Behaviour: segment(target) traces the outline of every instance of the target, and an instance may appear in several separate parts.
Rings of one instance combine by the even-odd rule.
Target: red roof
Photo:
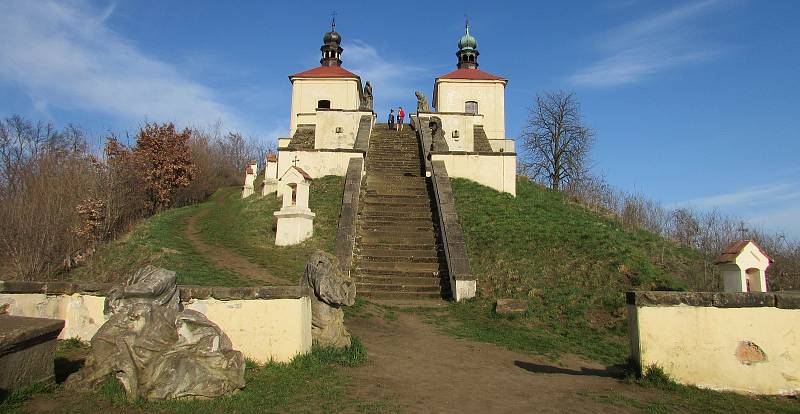
[[[293,168],[294,168],[307,180],[313,180],[313,179],[309,174],[299,167],[294,166]]]
[[[506,79],[483,71],[478,69],[461,68],[439,77],[436,79],[456,79],[479,80],[506,80]]]
[[[278,160],[276,155],[272,153],[271,153],[266,156],[266,161],[269,162],[277,162]]]
[[[715,264],[730,263],[734,262],[736,258],[749,243],[751,243],[766,257],[771,264],[775,261],[768,255],[764,249],[753,240],[738,240],[732,242],[725,248],[720,256],[715,260]]]
[[[358,76],[338,66],[322,66],[312,69],[289,76],[290,79],[295,78],[358,78]]]

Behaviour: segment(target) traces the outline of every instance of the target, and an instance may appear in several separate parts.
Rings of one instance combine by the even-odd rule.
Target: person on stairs
[[[403,130],[403,122],[405,114],[404,110],[403,110],[402,106],[399,107],[398,116],[398,130],[401,131]]]
[[[388,129],[390,130],[394,130],[395,128],[395,118],[394,111],[395,110],[391,109],[390,110],[388,121]]]

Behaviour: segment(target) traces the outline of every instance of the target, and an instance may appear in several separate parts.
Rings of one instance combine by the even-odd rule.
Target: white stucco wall
[[[488,80],[484,81],[457,79],[437,79],[434,87],[436,99],[435,105],[438,112],[465,112],[465,102],[474,101],[478,103],[478,113],[483,115],[483,121],[484,129],[489,139],[505,139],[504,94],[506,82],[501,80]]]
[[[512,195],[516,196],[516,155],[502,155],[448,154],[432,154],[432,161],[439,160],[444,161],[448,174],[452,178],[466,178],[492,188],[499,191],[506,192]]]
[[[310,299],[305,297],[294,299],[275,299],[221,300],[212,299],[192,300],[185,304],[187,308],[201,312],[224,331],[231,339],[234,349],[241,351],[246,357],[262,363],[272,360],[283,362],[290,361],[294,356],[311,352],[311,316]],[[88,342],[107,319],[103,312],[105,297],[82,294],[62,295],[30,294],[0,294],[0,307],[7,304],[9,315],[49,318],[65,320],[65,327],[60,334],[59,339],[76,338]]]
[[[633,357],[643,367],[658,365],[678,382],[716,390],[736,391],[745,393],[795,395],[800,393],[800,310],[770,307],[742,308],[723,308],[681,305],[677,306],[640,306],[628,305],[632,336],[638,336],[638,349],[631,349]],[[735,350],[745,341],[755,343],[766,355],[766,360],[748,365],[740,361]]]
[[[345,176],[350,158],[363,158],[363,154],[359,152],[339,152],[317,151],[295,151],[281,150],[278,155],[278,171],[279,177],[295,164],[293,164],[295,157],[298,159],[297,166],[301,168],[314,178],[319,178],[328,175]]]
[[[358,78],[294,78],[292,82],[292,96],[290,122],[290,135],[292,137],[298,123],[297,115],[301,113],[315,113],[319,100],[330,100],[332,109],[358,110],[360,103]]]

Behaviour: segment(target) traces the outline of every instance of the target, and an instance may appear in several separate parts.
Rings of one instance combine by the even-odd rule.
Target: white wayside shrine
[[[767,285],[766,271],[773,261],[754,240],[739,240],[729,244],[715,262],[720,268],[722,275],[724,292],[768,292]]]
[[[276,155],[270,152],[265,159],[265,171],[264,180],[262,188],[262,196],[265,196],[271,193],[275,192],[277,193],[279,182],[277,174],[278,174],[278,159]]]
[[[242,193],[242,198],[246,198],[250,196],[254,193],[254,182],[257,175],[257,170],[258,166],[256,161],[253,159],[245,170],[245,175],[243,188]]]
[[[282,206],[280,210],[273,213],[277,220],[277,226],[275,240],[276,246],[286,246],[298,244],[313,236],[313,219],[315,215],[309,208],[310,183],[313,179],[299,167],[291,166],[280,179],[278,194],[283,197]]]

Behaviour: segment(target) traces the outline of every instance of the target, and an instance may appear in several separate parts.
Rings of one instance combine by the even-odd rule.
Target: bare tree
[[[527,150],[529,161],[532,166],[532,174],[534,178],[542,179],[553,189],[559,190],[572,180],[584,174],[588,167],[588,155],[593,142],[593,131],[583,124],[579,103],[572,92],[557,91],[538,95],[535,106],[530,109],[528,122],[522,136],[522,145]]]

